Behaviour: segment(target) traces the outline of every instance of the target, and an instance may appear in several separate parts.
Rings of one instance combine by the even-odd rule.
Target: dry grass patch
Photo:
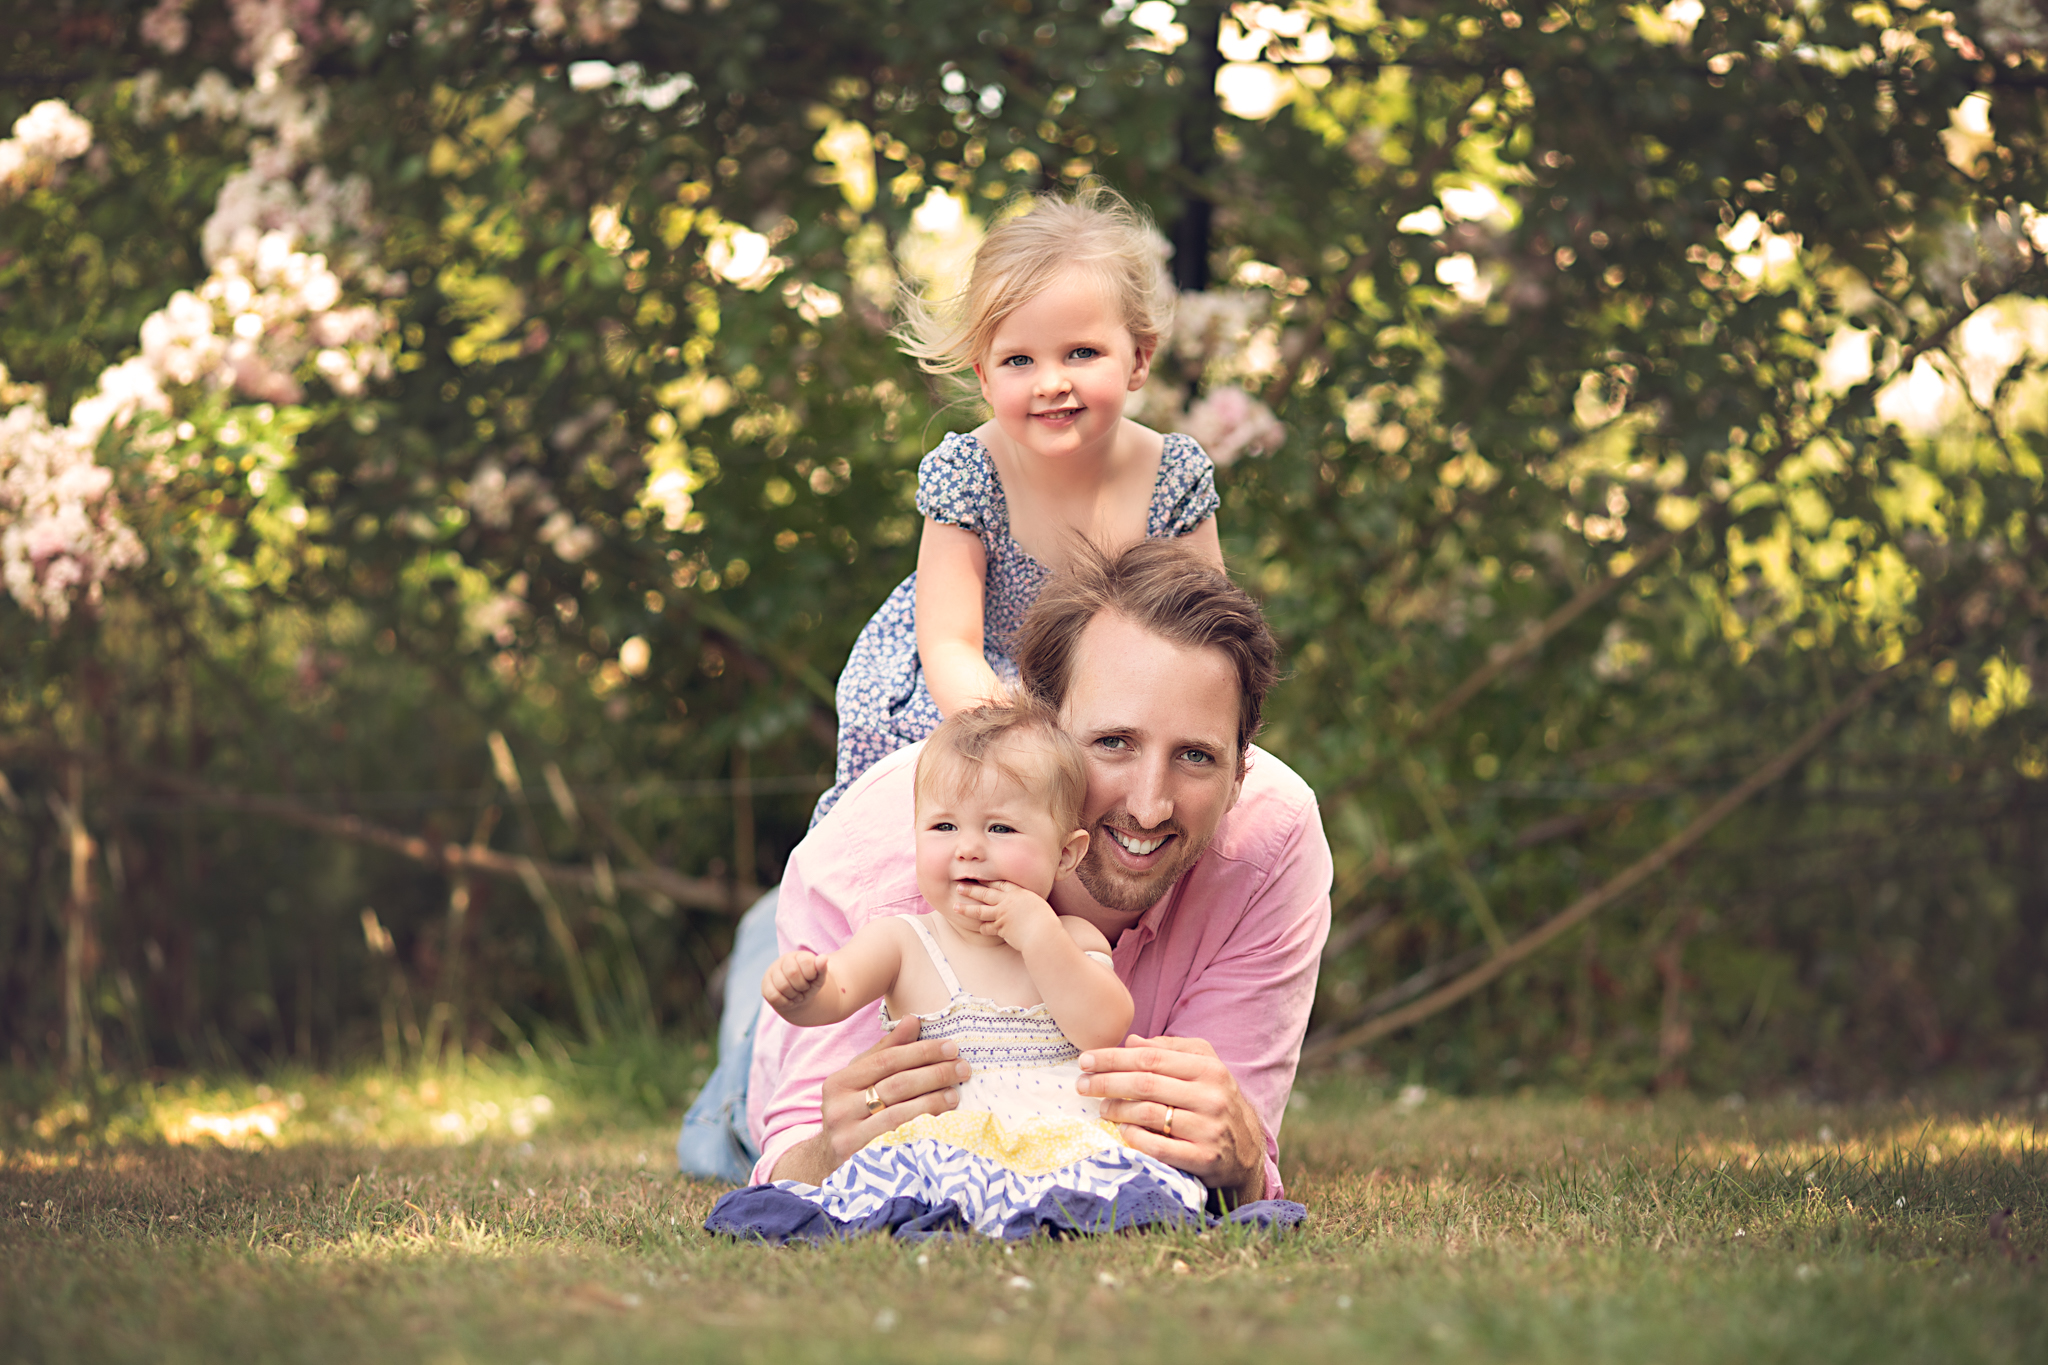
[[[0,1336],[25,1361],[221,1360],[620,1361],[1302,1360],[1715,1361],[1743,1358],[2029,1361],[2048,1358],[2041,1255],[2048,1247],[2048,1156],[2039,1114],[1758,1104],[1735,1110],[1680,1099],[1614,1107],[1565,1098],[1400,1102],[1332,1083],[1312,1087],[1289,1119],[1287,1175],[1313,1220],[1298,1236],[1172,1233],[1004,1248],[976,1242],[771,1249],[720,1242],[699,1229],[719,1189],[673,1175],[670,1126],[575,1095],[544,1071],[483,1071],[459,1079],[303,1081],[271,1092],[158,1092],[94,1134],[75,1121],[42,1138],[25,1126],[0,1160]],[[275,1133],[167,1141],[181,1113],[236,1114],[272,1102],[287,1107]]]

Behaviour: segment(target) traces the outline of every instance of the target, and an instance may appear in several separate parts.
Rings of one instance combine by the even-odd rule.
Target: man
[[[1086,554],[1044,590],[1022,628],[1015,653],[1024,687],[1053,706],[1088,758],[1087,857],[1050,897],[1057,911],[1093,922],[1113,945],[1112,959],[1136,1006],[1129,1043],[1083,1054],[1081,1086],[1134,1147],[1200,1178],[1225,1206],[1281,1195],[1276,1138],[1294,1075],[1328,925],[1331,862],[1311,790],[1278,760],[1251,745],[1276,671],[1274,643],[1252,599],[1181,543],[1148,539],[1112,558]],[[793,853],[774,910],[778,943],[766,942],[758,905],[743,928],[730,971],[720,1070],[687,1117],[679,1152],[685,1172],[818,1183],[870,1140],[918,1115],[953,1108],[963,1067],[954,1044],[919,1041],[913,1021],[884,1037],[872,1012],[828,1028],[799,1029],[758,1008],[758,975],[778,950],[835,951],[870,917],[920,911],[911,834],[916,745],[878,761]],[[758,1151],[750,1174],[738,1174],[736,1152]],[[745,1146],[737,1128],[744,1074]],[[752,1026],[750,1071],[739,1070]]]

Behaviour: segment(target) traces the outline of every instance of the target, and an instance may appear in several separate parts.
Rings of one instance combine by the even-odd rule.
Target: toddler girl
[[[912,1014],[921,1020],[920,1039],[954,1039],[971,1070],[954,1111],[918,1117],[871,1142],[818,1186],[787,1180],[735,1191],[719,1201],[705,1226],[715,1231],[779,1241],[893,1229],[900,1238],[965,1227],[992,1237],[1018,1238],[1044,1231],[1105,1231],[1162,1222],[1203,1224],[1206,1193],[1199,1180],[1125,1145],[1118,1127],[1099,1118],[1099,1102],[1076,1092],[1081,1050],[1122,1045],[1132,1018],[1132,997],[1113,971],[1105,936],[1087,920],[1057,915],[1046,899],[1056,878],[1073,870],[1089,843],[1079,819],[1087,782],[1081,752],[1045,704],[1027,698],[1011,706],[970,708],[943,722],[920,755],[916,775],[916,871],[926,912],[872,919],[830,957],[799,950],[781,956],[764,975],[763,996],[791,1024],[837,1024],[880,998],[885,1030]]]
[[[895,591],[859,636],[836,688],[839,727],[836,781],[815,807],[814,825],[863,771],[886,754],[929,735],[945,715],[1001,699],[1016,674],[1009,648],[1024,614],[1077,535],[1113,553],[1144,537],[1191,536],[1221,567],[1213,468],[1191,437],[1160,434],[1122,416],[1126,400],[1146,383],[1152,359],[1172,321],[1173,299],[1147,223],[1120,196],[1097,186],[1067,201],[1049,195],[991,230],[976,253],[967,289],[943,311],[911,297],[899,339],[928,373],[973,373],[992,417],[969,434],[949,434],[921,464],[916,505],[926,518],[916,573]]]

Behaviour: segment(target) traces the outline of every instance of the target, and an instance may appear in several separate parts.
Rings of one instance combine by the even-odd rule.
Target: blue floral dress
[[[885,755],[929,736],[942,719],[923,676],[916,640],[915,601],[916,577],[914,573],[894,591],[858,637],[835,689],[839,728],[835,784],[819,800],[811,820],[814,826],[858,777]],[[928,518],[978,532],[985,550],[984,656],[998,678],[1012,682],[1018,674],[1010,652],[1023,618],[1048,579],[1049,571],[1011,538],[1007,500],[989,449],[972,434],[951,433],[921,462],[916,506]],[[1182,537],[1216,514],[1219,502],[1211,462],[1198,443],[1183,434],[1168,434],[1147,515],[1146,534],[1150,538]]]

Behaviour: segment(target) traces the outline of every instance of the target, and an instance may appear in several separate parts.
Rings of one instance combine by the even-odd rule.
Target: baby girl
[[[1132,1021],[1132,997],[1112,969],[1108,941],[1088,920],[1057,914],[1047,900],[1056,879],[1072,871],[1088,845],[1079,817],[1086,786],[1083,756],[1044,704],[1025,699],[1012,706],[969,708],[944,721],[920,753],[916,776],[916,869],[926,913],[872,919],[836,954],[789,951],[770,966],[761,987],[766,1001],[794,1025],[832,1025],[881,999],[884,1028],[914,1014],[925,1039],[953,1040],[972,1072],[953,1111],[919,1117],[875,1139],[817,1187],[788,1180],[736,1191],[720,1201],[706,1226],[714,1230],[774,1240],[892,1230],[905,1237],[964,1226],[989,1236],[1016,1238],[1043,1231],[1104,1231],[1161,1222],[1202,1222],[1206,1191],[1196,1179],[1132,1148],[1076,1087],[1082,1049],[1121,1045]]]

